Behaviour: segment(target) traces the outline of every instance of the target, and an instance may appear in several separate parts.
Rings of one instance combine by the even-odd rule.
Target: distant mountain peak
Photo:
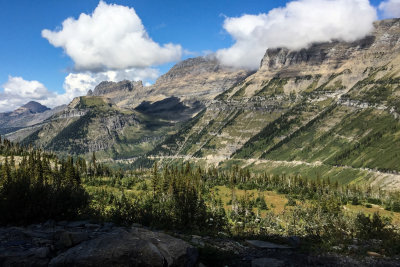
[[[31,101],[29,102],[17,109],[12,113],[17,114],[19,114],[27,112],[32,113],[32,114],[45,112],[46,111],[51,109],[35,101]]]

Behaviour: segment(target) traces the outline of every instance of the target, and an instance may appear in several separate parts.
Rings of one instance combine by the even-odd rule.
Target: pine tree
[[[157,161],[156,161],[153,166],[152,178],[151,183],[152,181],[153,195],[154,197],[156,194],[157,189],[159,181],[158,170],[158,168]]]
[[[93,170],[95,176],[97,173],[97,169],[96,156],[94,151],[93,150],[91,163],[93,167]]]
[[[76,178],[74,166],[73,164],[73,160],[72,157],[69,157],[67,161],[65,169],[66,169],[65,174],[66,182],[69,184],[74,183],[75,180],[76,182],[75,176]]]
[[[8,157],[6,156],[4,160],[4,162],[2,166],[1,172],[2,180],[2,184],[11,182],[11,172],[10,167],[8,161]]]

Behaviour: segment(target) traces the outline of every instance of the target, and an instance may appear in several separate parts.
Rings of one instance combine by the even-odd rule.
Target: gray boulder
[[[285,262],[277,259],[271,258],[257,258],[259,259],[254,259],[251,264],[252,267],[280,267],[285,266]]]
[[[254,247],[264,249],[290,249],[292,248],[286,245],[284,245],[276,244],[271,242],[256,240],[246,240],[246,243]]]
[[[49,249],[45,247],[37,248],[28,248],[20,246],[10,247],[6,249],[0,247],[0,265],[5,267],[10,266],[47,266],[49,260],[47,257],[49,253]]]
[[[80,243],[89,239],[89,236],[87,232],[62,232],[60,236],[59,243],[60,246],[63,247],[71,247],[76,245]]]
[[[109,233],[107,233],[96,238],[82,243],[62,253],[51,260],[49,266],[194,266],[197,259],[197,251],[186,242],[162,233],[154,232],[145,229],[133,228],[129,231],[118,228]]]

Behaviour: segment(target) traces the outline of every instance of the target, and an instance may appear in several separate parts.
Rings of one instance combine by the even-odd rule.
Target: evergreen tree
[[[97,175],[97,169],[96,156],[94,151],[93,150],[92,156],[91,163],[93,167],[94,176],[95,175]]]
[[[152,181],[153,196],[155,196],[157,191],[159,180],[158,172],[158,168],[157,161],[156,161],[153,166],[152,178],[151,183]]]
[[[0,181],[2,180],[3,182],[1,183],[5,184],[11,182],[11,171],[10,166],[8,162],[8,157],[6,156],[4,160],[4,162],[2,166],[1,173],[2,179],[0,179]]]

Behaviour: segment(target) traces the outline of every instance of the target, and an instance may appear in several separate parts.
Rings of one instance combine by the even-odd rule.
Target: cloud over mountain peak
[[[285,7],[273,9],[266,14],[264,13],[257,15],[243,15],[240,17],[227,17],[224,22],[223,26],[227,33],[231,35],[234,43],[231,47],[217,51],[217,56],[224,64],[237,67],[243,67],[251,69],[257,69],[262,58],[267,48],[286,47],[292,49],[297,49],[304,48],[315,42],[325,42],[337,39],[347,41],[353,41],[362,38],[373,29],[373,23],[377,18],[377,13],[375,8],[370,4],[368,0],[296,0],[288,3]]]

